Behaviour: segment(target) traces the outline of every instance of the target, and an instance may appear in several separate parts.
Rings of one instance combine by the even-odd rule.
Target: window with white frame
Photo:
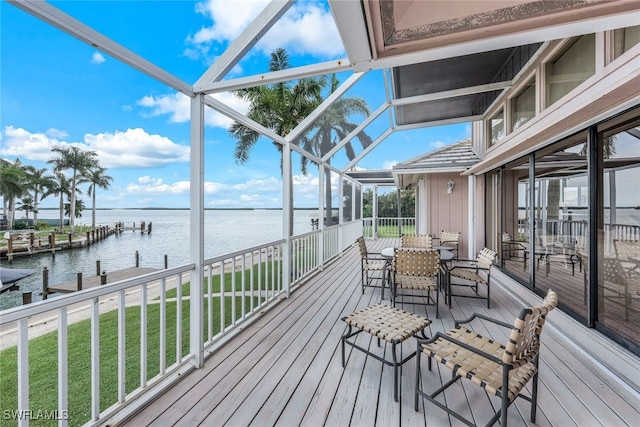
[[[504,138],[505,134],[504,111],[505,110],[501,109],[494,115],[493,115],[489,121],[490,123],[489,131],[490,135],[489,136],[490,144],[493,145],[497,143]]]
[[[511,130],[514,131],[535,116],[536,110],[536,89],[535,78],[532,78],[515,97],[511,100]]]
[[[616,58],[629,50],[634,46],[640,42],[640,26],[635,26],[631,27],[620,29],[614,31],[614,57]]]
[[[550,105],[557,101],[590,77],[595,73],[595,34],[588,34],[578,38],[559,56],[547,64],[547,80],[548,84],[547,101],[547,105]]]

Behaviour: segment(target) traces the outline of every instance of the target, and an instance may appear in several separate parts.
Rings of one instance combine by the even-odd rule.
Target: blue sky
[[[100,163],[113,179],[110,189],[98,191],[98,208],[166,207],[189,207],[189,98],[5,2],[0,2],[0,157],[12,161],[16,159],[39,168],[49,167],[46,161],[52,158],[51,146],[72,144],[97,152]],[[204,1],[141,1],[78,1],[50,2],[55,6],[189,84],[193,84],[264,7],[265,1],[210,0]],[[235,142],[228,134],[229,118],[208,110],[205,131],[205,206],[212,208],[280,207],[282,198],[279,154],[269,140],[262,138],[252,151],[249,162],[239,166],[233,158]],[[278,23],[231,72],[228,79],[267,72],[269,53],[278,47],[287,48],[293,67],[346,57],[326,3],[298,1]],[[394,133],[356,166],[365,169],[382,169],[470,136],[470,125],[459,125]],[[368,73],[346,95],[364,98],[373,112],[385,101],[382,73]],[[317,206],[317,169],[311,168],[307,177],[301,174],[294,159],[295,207]],[[365,130],[374,140],[389,126],[386,112]],[[242,113],[249,107],[229,92],[214,96]],[[332,165],[343,167],[348,161],[343,152],[332,158]],[[57,207],[55,196],[41,201],[40,207]],[[92,204],[84,194],[86,207]],[[354,122],[360,122],[363,117],[353,117]],[[349,75],[338,75],[343,82]],[[356,153],[362,150],[353,142]]]

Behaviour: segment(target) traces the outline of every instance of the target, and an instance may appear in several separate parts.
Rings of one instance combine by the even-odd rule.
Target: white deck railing
[[[17,380],[17,396],[8,396],[6,390],[0,390],[3,411],[8,407],[11,413],[2,415],[17,420],[18,425],[28,425],[31,418],[44,416],[58,420],[58,425],[67,426],[71,416],[75,425],[97,425],[136,409],[190,370],[197,368],[204,355],[217,345],[223,345],[222,339],[265,307],[288,295],[290,287],[305,280],[349,247],[362,230],[362,221],[356,221],[340,226],[334,226],[244,250],[205,260],[202,267],[204,274],[202,285],[190,283],[192,273],[197,272],[197,266],[193,264],[163,270],[3,311],[0,317],[1,344],[0,351],[15,351],[15,372],[2,372],[3,376],[15,376]],[[30,400],[30,384],[35,383],[29,355],[31,348],[49,362],[44,370],[36,372],[38,376],[57,378],[57,390],[48,390],[57,396],[55,407],[43,407],[42,402]],[[73,359],[72,347],[86,345],[88,357],[87,366]],[[55,345],[45,345],[38,333],[32,332],[36,328],[44,328],[41,334],[56,333]],[[77,377],[82,377],[87,394],[81,399],[70,399],[70,390],[82,388]],[[78,343],[79,330],[88,331],[86,342]],[[193,334],[202,334],[200,345],[194,345]],[[194,290],[203,292],[200,301],[195,300]],[[283,256],[288,250],[291,255],[287,264]],[[287,265],[290,279],[285,281]]]
[[[365,238],[399,237],[403,234],[416,234],[416,221],[414,217],[408,218],[391,217],[387,218],[378,217],[380,218],[367,218],[363,219],[363,234]]]
[[[90,414],[81,422],[95,423],[112,413],[158,382],[162,378],[187,368],[192,355],[182,348],[182,315],[180,309],[181,298],[176,299],[175,318],[170,323],[176,327],[171,331],[167,325],[169,301],[166,295],[168,288],[177,288],[179,296],[184,273],[193,270],[194,265],[190,264],[137,277],[3,311],[0,318],[3,346],[14,344],[17,348],[17,403],[15,412],[3,413],[3,417],[15,418],[19,425],[28,425],[30,418],[46,416],[57,420],[60,426],[68,426],[69,416],[75,416],[74,424],[80,424],[77,418],[84,412]],[[31,382],[30,357],[31,342],[36,342],[29,339],[30,328],[54,324],[52,331],[57,333],[57,347],[42,349],[42,344],[37,348],[40,357],[47,357],[42,351],[50,351],[51,357],[45,369],[34,373],[38,375],[57,378],[57,407],[43,407],[43,402],[30,402],[30,386]],[[88,321],[90,330],[89,354],[90,373],[82,372],[84,366],[73,366],[80,361],[71,359],[69,341],[82,345],[77,339],[81,335],[81,331],[69,327],[79,319]],[[90,378],[90,392],[81,404],[69,401],[69,390],[79,385],[71,383],[83,375]],[[106,349],[101,348],[101,336],[110,333],[116,337],[116,342],[111,344],[108,350],[112,354],[117,354],[116,368],[112,370],[101,369],[103,355]],[[105,405],[101,390],[101,383],[118,384],[113,401]],[[107,326],[100,317],[107,312],[115,312],[115,332],[104,330]],[[159,352],[151,353],[148,345],[150,332],[157,330]],[[133,363],[126,356],[138,352],[139,369],[127,370],[127,363]],[[134,335],[140,338],[136,350],[132,350],[127,338]],[[159,326],[149,323],[151,309],[159,318]],[[150,376],[148,367],[151,360],[159,368]],[[16,397],[3,395],[3,410],[10,404],[8,399]],[[169,352],[168,341],[175,342],[175,347]],[[15,375],[11,372],[2,372],[3,376]],[[133,317],[136,321],[128,322]]]

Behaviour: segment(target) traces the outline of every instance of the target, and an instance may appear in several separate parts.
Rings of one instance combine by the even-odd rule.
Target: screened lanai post
[[[322,164],[318,164],[318,227],[319,231],[318,238],[318,245],[319,267],[322,272],[324,265],[324,230],[325,226],[324,221],[320,221],[320,219],[324,218],[324,192],[323,188],[324,184],[324,168]]]
[[[377,235],[378,230],[377,224],[378,220],[378,206],[377,189],[378,189],[376,185],[375,184],[373,188],[372,201],[372,237],[377,240],[378,234]]]
[[[402,219],[401,206],[400,204],[401,200],[400,193],[400,189],[398,188],[396,189],[397,201],[397,207],[398,227],[398,236],[402,236],[403,235],[402,228]]]
[[[195,269],[191,272],[190,281],[190,291],[192,297],[190,301],[190,352],[193,356],[193,365],[197,368],[201,368],[203,364],[204,345],[203,338],[203,308],[204,246],[204,125],[204,94],[197,94],[191,100],[191,111],[190,130],[191,134],[190,151],[190,262],[195,263]]]
[[[293,204],[292,196],[291,157],[291,141],[286,141],[282,147],[282,165],[283,187],[282,196],[283,220],[283,236],[285,240],[281,254],[282,260],[282,269],[283,289],[287,298],[290,296],[290,283],[291,277],[290,264],[291,255],[290,244],[292,231],[290,226],[293,214],[292,210]]]

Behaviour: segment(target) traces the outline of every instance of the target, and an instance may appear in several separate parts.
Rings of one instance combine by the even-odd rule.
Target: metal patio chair
[[[404,248],[432,248],[432,236],[428,235],[419,235],[403,234],[401,237],[401,246]]]
[[[384,290],[386,277],[389,265],[389,261],[379,253],[373,253],[368,251],[364,237],[360,236],[356,240],[361,256],[361,285],[363,295],[366,286],[373,287],[377,287],[381,288],[381,295],[384,299]],[[374,281],[380,281],[380,285],[374,284]]]
[[[439,318],[439,309],[438,274],[440,270],[440,254],[436,250],[417,248],[395,248],[391,266],[391,294],[392,304],[394,308],[399,296],[402,304],[423,304],[436,306],[436,317]],[[423,302],[426,297],[427,303]]]
[[[451,306],[451,296],[461,297],[487,299],[487,308],[490,308],[490,271],[491,267],[495,261],[497,256],[496,252],[484,247],[478,254],[475,260],[458,260],[468,264],[456,265],[449,270],[449,277],[447,281],[447,287],[446,292],[448,305]],[[474,294],[452,294],[452,286],[467,287],[472,287],[474,290]],[[478,291],[479,284],[486,285],[487,289],[486,297],[479,294]],[[451,283],[453,278],[457,278],[469,282],[473,282],[473,284],[463,283]]]
[[[462,321],[456,321],[455,328],[445,333],[437,332],[433,338],[424,340],[418,338],[414,402],[415,411],[419,409],[419,397],[421,396],[468,425],[476,425],[471,421],[466,419],[452,408],[454,404],[450,395],[446,398],[449,407],[435,398],[460,379],[468,379],[471,383],[484,389],[486,393],[500,398],[499,408],[486,425],[490,426],[499,420],[502,427],[507,426],[507,409],[518,396],[530,402],[530,421],[535,424],[537,401],[538,365],[540,346],[540,337],[546,316],[557,306],[558,297],[555,291],[549,289],[542,305],[522,309],[512,325],[477,313]],[[428,393],[420,388],[420,363],[422,356],[428,357],[428,367],[431,371],[432,359],[453,371],[451,379],[434,392]],[[468,323],[478,318],[511,329],[505,345],[460,325]],[[520,393],[531,380],[530,396]],[[493,404],[490,398],[488,403]]]

